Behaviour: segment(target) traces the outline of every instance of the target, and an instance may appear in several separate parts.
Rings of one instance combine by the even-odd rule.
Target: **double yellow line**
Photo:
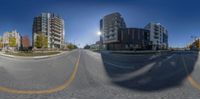
[[[72,82],[75,78],[76,74],[78,70],[79,60],[80,62],[80,57],[81,55],[79,51],[79,55],[77,60],[76,61],[74,69],[69,79],[64,82],[65,83],[54,88],[43,90],[19,90],[5,87],[1,86],[0,87],[0,91],[9,93],[18,94],[48,94],[57,92],[62,90],[68,87]]]

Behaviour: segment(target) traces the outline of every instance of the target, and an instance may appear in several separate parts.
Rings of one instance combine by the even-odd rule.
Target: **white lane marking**
[[[167,61],[175,56],[177,54],[173,54],[169,56],[166,56],[168,57],[164,59],[159,62],[158,63],[158,67],[162,66],[162,63]],[[170,61],[170,63],[171,63],[171,62]],[[173,63],[172,62],[172,64],[173,64]]]
[[[149,60],[155,59],[156,58],[160,56],[161,55],[154,55],[150,57]]]
[[[160,62],[165,62],[170,59],[174,57],[176,54],[171,54],[173,55],[167,56],[168,57],[163,60]]]
[[[169,59],[175,56],[175,54],[173,54],[169,56],[166,58]]]
[[[156,63],[154,61],[153,63],[147,64],[147,65],[142,67],[142,68],[131,73],[125,74],[121,75],[123,74],[118,74],[120,75],[116,78],[113,78],[113,81],[121,81],[130,79],[136,77],[145,73],[151,70],[152,68]],[[163,62],[164,62],[174,57],[176,55],[174,54],[171,55],[167,57],[167,58],[162,61]],[[124,69],[129,68],[131,67],[127,67],[119,66],[115,64],[109,63],[111,65],[115,67],[122,68],[126,68]],[[157,63],[161,65],[161,62]]]
[[[115,78],[113,78],[113,81],[121,81],[128,80],[132,78],[136,77],[145,73],[151,69],[156,63],[154,62],[155,63],[151,63],[145,66],[144,66],[140,69],[128,74],[125,74],[121,75],[120,73],[119,77]]]
[[[106,64],[114,66],[113,67],[125,69],[134,69],[134,66],[122,66],[115,64],[105,61],[103,62]],[[161,63],[166,61],[174,57],[176,55],[174,54],[173,54],[169,56],[165,59],[158,63],[161,65]],[[156,57],[157,57],[157,56],[156,55]]]
[[[113,67],[125,69],[134,69],[136,67],[132,66],[122,66],[118,65],[105,61],[103,62],[106,64],[114,66]]]

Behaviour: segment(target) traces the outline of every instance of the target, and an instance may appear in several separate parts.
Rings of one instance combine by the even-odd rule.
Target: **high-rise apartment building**
[[[152,43],[152,48],[153,50],[160,49],[167,49],[168,47],[168,32],[166,28],[159,23],[154,23],[152,22],[148,24],[145,26],[145,29],[148,29],[150,32],[150,40]]]
[[[103,43],[105,44],[107,50],[108,49],[112,49],[112,47],[116,45],[116,43],[120,42],[119,41],[118,34],[118,30],[121,28],[126,28],[126,25],[124,20],[120,13],[116,12],[117,13],[113,13],[105,16],[100,20],[100,30],[102,34],[100,38]]]
[[[65,30],[64,29],[64,21],[60,16],[50,13],[42,13],[42,14],[34,18],[32,32],[32,36],[33,34],[32,39],[33,40],[32,43],[33,47],[35,47],[34,45],[36,38],[39,32],[40,33],[46,34],[45,35],[48,39],[48,48],[62,48],[64,43]]]
[[[13,49],[14,47],[15,50],[19,50],[21,46],[21,37],[19,33],[15,30],[12,31],[8,32],[5,32],[3,35],[3,48],[4,50],[8,50],[11,49],[10,44],[9,46],[9,41],[11,40],[8,40],[12,37],[14,37],[16,41],[15,44],[16,42],[16,46],[11,48]]]

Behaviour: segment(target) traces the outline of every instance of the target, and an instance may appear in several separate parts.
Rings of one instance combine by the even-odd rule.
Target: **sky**
[[[4,32],[9,31],[15,29],[22,35],[28,35],[31,40],[32,36],[32,30],[33,18],[39,15],[43,12],[55,13],[59,15],[64,19],[65,23],[65,42],[72,42],[78,44],[82,47],[86,44],[90,44],[94,43],[99,40],[97,33],[99,30],[99,22],[101,18],[106,15],[115,12],[119,12],[123,16],[128,27],[135,27],[142,28],[150,22],[156,22],[160,23],[167,28],[168,32],[169,40],[169,46],[178,47],[182,47],[190,43],[192,40],[191,36],[200,36],[200,1],[196,0],[0,0],[0,35],[3,35]]]

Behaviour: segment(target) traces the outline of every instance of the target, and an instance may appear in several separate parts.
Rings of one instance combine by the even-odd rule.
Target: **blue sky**
[[[38,15],[42,12],[53,12],[60,15],[65,21],[66,41],[74,42],[82,46],[93,43],[100,38],[95,33],[99,31],[99,20],[105,15],[114,12],[120,12],[124,18],[128,27],[136,27],[143,28],[147,23],[152,22],[159,22],[167,28],[169,32],[169,46],[184,46],[192,41],[191,36],[200,36],[200,14],[199,12],[200,8],[198,0],[136,0],[70,0],[72,1],[66,0],[0,0],[0,35],[7,31],[15,29],[23,35],[28,35],[31,39],[32,33],[32,27],[33,17]]]

